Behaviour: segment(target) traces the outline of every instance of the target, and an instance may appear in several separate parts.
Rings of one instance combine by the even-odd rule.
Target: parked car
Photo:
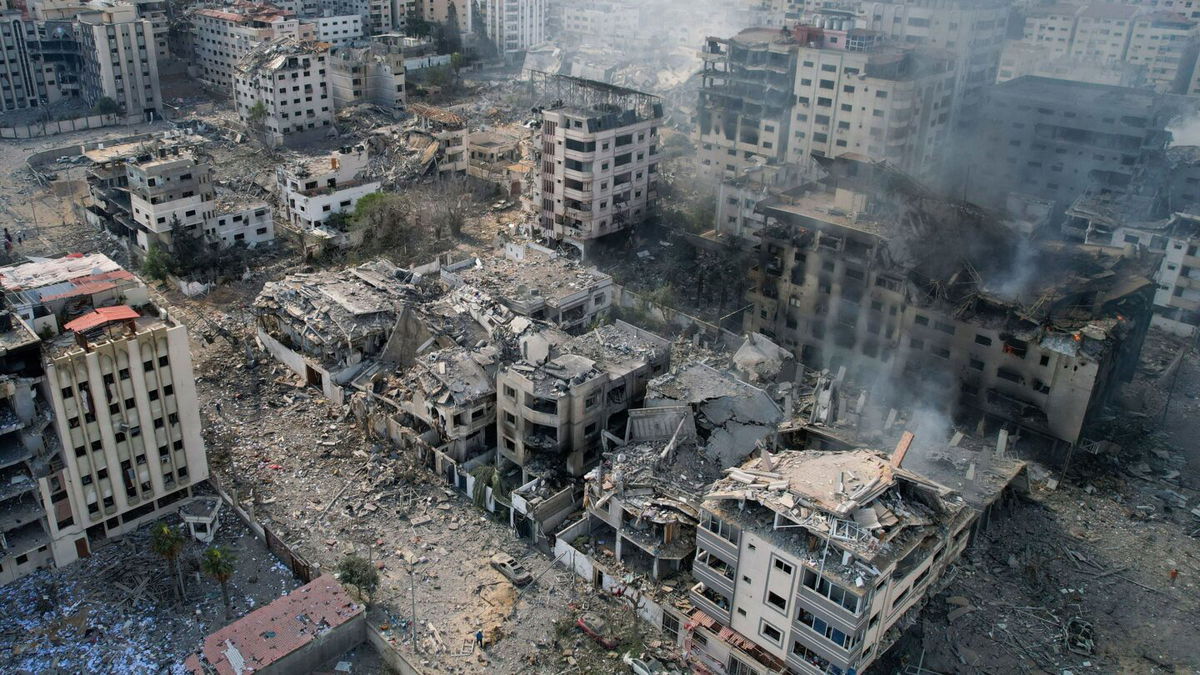
[[[490,560],[491,565],[511,582],[516,586],[524,586],[528,584],[532,581],[532,575],[517,561],[511,555],[500,553],[492,556]]]
[[[577,619],[577,626],[586,634],[607,649],[611,650],[616,648],[619,643],[618,640],[610,636],[607,625],[602,619],[590,614],[584,614]]]

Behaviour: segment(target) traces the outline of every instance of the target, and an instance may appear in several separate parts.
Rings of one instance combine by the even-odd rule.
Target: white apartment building
[[[884,47],[882,34],[862,30],[810,29],[797,28],[799,42],[807,45],[797,51],[795,102],[787,146],[787,161],[802,168],[811,168],[812,155],[832,157],[853,152],[875,160],[883,160],[914,175],[929,177],[937,175],[948,146],[954,105],[955,74],[952,61],[935,52]]]
[[[334,114],[333,101],[329,92],[329,47],[327,43],[297,41],[293,38],[280,38],[256,48],[238,61],[235,74],[235,103],[241,122],[270,145],[299,144],[328,135],[332,129]]]
[[[382,185],[379,181],[367,180],[364,175],[369,159],[366,147],[359,145],[340,149],[325,157],[310,158],[277,169],[278,192],[285,204],[285,219],[294,227],[307,232],[320,227],[335,213],[352,213],[359,199],[366,195],[378,192]]]
[[[316,27],[316,37],[318,41],[329,43],[336,47],[355,41],[363,36],[362,17],[356,14],[346,14],[348,15],[327,16],[319,17],[312,20]]]
[[[511,58],[546,40],[545,28],[546,26],[547,0],[487,0],[482,8],[486,35],[497,47],[500,53],[506,57]]]
[[[0,472],[18,472],[0,496],[6,506],[0,560],[0,582],[8,582],[39,567],[64,566],[90,554],[95,543],[129,532],[177,507],[208,474],[186,329],[150,305],[144,284],[101,254],[27,263],[3,268],[3,283],[8,300],[21,308],[18,316],[0,317],[0,329],[9,348],[21,347],[4,357],[9,363],[6,391],[13,415],[0,434],[25,435],[50,423],[59,443],[53,451],[39,446],[2,456],[43,456],[36,471],[23,473],[19,463],[5,464]],[[66,304],[85,313],[60,328],[52,318]],[[58,334],[40,344],[29,325],[36,320],[43,330]],[[10,368],[17,353],[24,360],[18,371]],[[26,489],[36,480],[36,493]]]
[[[194,57],[198,78],[221,91],[232,92],[236,64],[246,54],[258,45],[281,37],[292,37],[299,40],[314,39],[315,29],[312,24],[300,22],[293,13],[264,4],[249,4],[226,7],[222,9],[199,9],[191,14]]]
[[[126,162],[125,167],[134,235],[131,241],[142,255],[154,244],[171,248],[175,224],[196,235],[202,237],[212,244],[223,247],[241,243],[250,246],[272,241],[274,237],[273,219],[270,206],[266,202],[242,199],[218,191],[213,181],[213,166],[209,160],[188,149],[176,148],[172,151]]]
[[[98,10],[81,13],[77,18],[83,67],[80,77],[82,99],[93,107],[101,98],[109,98],[116,102],[126,118],[150,120],[161,118],[162,104],[158,73],[156,40],[152,21],[139,18],[135,5],[116,5]]]
[[[332,16],[359,15],[365,35],[377,35],[403,29],[406,24],[407,9],[404,7],[403,0],[317,0],[320,13]]]
[[[537,185],[541,229],[545,238],[569,243],[583,249],[586,242],[611,234],[635,228],[645,220],[656,206],[658,194],[658,126],[662,120],[662,105],[655,96],[590,81],[559,76],[556,80],[561,84],[562,104],[541,111],[540,162]]]

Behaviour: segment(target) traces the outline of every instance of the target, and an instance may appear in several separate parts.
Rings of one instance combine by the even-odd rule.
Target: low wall
[[[402,653],[392,645],[390,641],[373,625],[368,623],[366,631],[367,642],[377,653],[388,668],[403,675],[420,675],[421,671],[412,665]]]
[[[125,125],[127,120],[117,117],[97,115],[93,115],[69,120],[55,120],[24,125],[0,127],[0,138],[7,139],[26,139],[51,136],[79,131]]]
[[[303,647],[283,657],[266,667],[256,671],[262,675],[289,675],[293,673],[307,673],[315,671],[324,664],[362,644],[366,638],[366,612],[364,611],[354,618],[320,635]]]
[[[282,539],[255,518],[252,505],[244,505],[239,501],[237,492],[232,489],[227,491],[215,475],[209,474],[208,481],[228,507],[243,521],[256,537],[264,541],[268,549],[279,558],[292,572],[295,576],[306,584],[320,575],[320,567],[309,562]]]

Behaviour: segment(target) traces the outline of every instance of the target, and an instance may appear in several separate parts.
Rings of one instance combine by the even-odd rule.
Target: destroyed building
[[[700,362],[692,362],[676,367],[649,382],[645,406],[650,409],[684,407],[692,413],[697,446],[704,457],[721,466],[731,466],[748,456],[759,443],[774,436],[778,424],[784,417],[780,407],[767,392]]]
[[[405,313],[404,300],[438,294],[414,284],[411,274],[384,261],[376,261],[340,271],[292,274],[280,281],[268,282],[253,304],[259,341],[265,349],[310,385],[320,389],[327,398],[340,404],[345,396],[342,387],[348,384],[388,348],[398,321]]]
[[[407,103],[405,53],[396,35],[373,37],[367,45],[343,45],[334,50],[329,58],[331,92],[334,106],[339,109],[355,104],[368,103],[388,110],[397,111],[402,110]]]
[[[472,132],[468,138],[468,175],[494,184],[510,198],[517,199],[521,196],[525,179],[534,166],[531,162],[522,161],[519,138],[504,133],[493,131]]]
[[[421,174],[442,178],[462,176],[467,174],[468,161],[466,145],[468,136],[466,118],[449,110],[428,105],[414,103],[407,108],[415,117],[418,125],[408,132],[408,145],[421,151],[419,162]]]
[[[301,144],[331,135],[335,104],[330,96],[329,78],[329,42],[301,41],[291,37],[283,37],[258,45],[238,59],[234,68],[233,91],[239,119],[248,130],[272,146]]]
[[[972,469],[961,492],[945,486],[940,480],[945,468],[929,475],[904,467],[912,436],[907,434],[890,458],[876,451],[789,451],[751,459],[712,485],[704,497],[692,574],[698,581],[689,594],[695,608],[686,627],[685,656],[691,667],[717,672],[863,672],[894,643],[927,599],[935,593],[949,566],[963,554],[981,514],[1004,502],[1008,493],[1027,490],[1023,462],[993,457],[985,469]]]
[[[601,463],[586,475],[584,502],[588,520],[587,536],[592,550],[599,556],[611,556],[618,565],[635,573],[662,579],[690,569],[695,547],[695,533],[699,520],[701,496],[711,482],[720,477],[721,464],[705,459],[698,446],[695,426],[689,408],[665,406],[630,410],[624,442],[605,453]]]
[[[670,342],[622,321],[595,328],[575,338],[564,339],[544,331],[523,341],[520,359],[500,370],[496,380],[499,466],[503,474],[518,471],[521,485],[540,475],[582,477],[599,459],[603,433],[623,434],[628,410],[642,404],[649,379],[666,371],[670,358]]]
[[[1036,244],[1019,237],[995,217],[970,204],[943,200],[892,167],[845,157],[822,162],[831,175],[819,188],[760,206],[768,223],[761,232],[763,261],[753,269],[744,329],[776,339],[810,369],[848,367],[853,380],[901,382],[900,392],[928,391],[942,406],[1014,423],[1024,429],[1074,444],[1133,370],[1151,317],[1154,259],[1134,252],[1102,250],[1057,243]]]
[[[0,579],[7,581],[45,565],[63,566],[87,555],[100,540],[125,534],[177,507],[208,474],[186,329],[150,303],[146,287],[102,254],[44,260],[0,268],[0,280],[8,309],[0,317],[6,342],[5,381],[0,391],[7,392],[8,416],[2,431],[7,443],[1,471],[7,474],[0,500],[10,519],[3,522],[6,554],[12,551],[12,559],[0,558]]]
[[[1161,256],[1161,262],[1155,273],[1154,313],[1153,324],[1175,334],[1187,336],[1200,322],[1200,258],[1197,253],[1200,242],[1200,213],[1195,212],[1200,204],[1188,204],[1185,211],[1177,211],[1164,217],[1154,217],[1150,198],[1141,195],[1104,196],[1089,194],[1078,198],[1068,210],[1063,232],[1082,232],[1083,241],[1089,245],[1123,249],[1130,247]]]
[[[170,248],[175,227],[185,228],[187,232],[219,246],[241,244],[252,246],[271,242],[274,237],[274,224],[270,206],[254,195],[237,193],[216,185],[213,160],[203,152],[203,137],[173,130],[145,140],[86,150],[88,195],[84,208],[84,216],[89,225],[107,230],[121,238],[135,255],[144,255],[153,244]]]
[[[587,241],[638,227],[656,209],[658,194],[659,142],[658,128],[663,119],[663,106],[657,97],[629,89],[579,78],[535,74],[535,81],[540,82],[547,105],[540,109],[540,133],[534,149],[541,170],[535,185],[541,231],[546,240],[565,242],[582,249]]]
[[[283,202],[285,219],[295,228],[304,232],[319,231],[326,236],[338,240],[344,239],[345,233],[325,224],[336,214],[352,214],[359,199],[380,190],[382,183],[368,178],[369,154],[365,145],[360,144],[341,148],[325,156],[307,157],[277,168],[276,175],[278,194]]]
[[[465,284],[485,292],[500,302],[517,315],[547,322],[567,332],[579,332],[596,323],[605,311],[612,306],[614,292],[611,276],[535,244],[506,243],[503,251],[469,261],[465,264],[442,268],[442,279],[453,287]]]

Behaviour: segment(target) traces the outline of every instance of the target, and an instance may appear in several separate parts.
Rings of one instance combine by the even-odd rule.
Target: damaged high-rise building
[[[861,381],[884,380],[901,396],[927,393],[943,407],[982,414],[1069,443],[1077,443],[1122,382],[1132,375],[1150,321],[1156,260],[1140,252],[1033,243],[974,205],[941,199],[917,182],[886,165],[843,158],[822,161],[830,175],[824,182],[759,206],[767,222],[760,234],[762,262],[753,269],[744,328],[774,337],[808,367],[846,369]]]
[[[540,109],[540,129],[535,146],[538,168],[535,186],[541,232],[547,240],[567,243],[584,250],[586,243],[604,236],[631,231],[650,217],[657,205],[660,139],[658,129],[663,117],[662,103],[654,96],[608,84],[570,77],[535,74],[543,83],[543,97],[549,102]]]
[[[0,582],[6,582],[42,567],[66,565],[88,555],[99,541],[132,531],[178,506],[208,474],[186,329],[149,302],[148,290],[138,279],[101,254],[29,262],[3,268],[2,276],[7,308],[0,316],[5,352],[0,390],[0,412],[4,413],[0,467],[4,487],[0,492],[0,549]]]

